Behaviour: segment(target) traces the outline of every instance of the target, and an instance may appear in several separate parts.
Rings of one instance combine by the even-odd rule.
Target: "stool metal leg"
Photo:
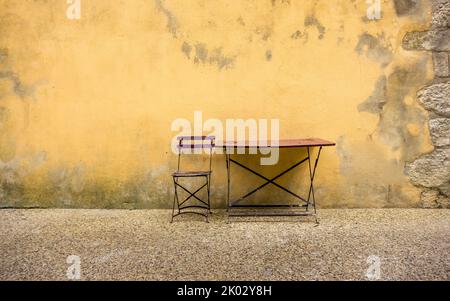
[[[206,179],[207,197],[207,203],[206,218],[206,222],[209,223],[209,213],[211,213],[210,200],[210,183],[209,176],[206,176],[205,179]]]
[[[206,177],[207,183],[207,193],[208,203],[208,207],[209,213],[212,213],[211,209],[210,198],[210,191],[211,177],[209,176]]]
[[[173,221],[173,219],[175,215],[175,203],[177,203],[178,213],[180,212],[179,205],[179,201],[178,197],[177,188],[176,180],[177,179],[173,178],[174,184],[174,195],[173,206],[171,220],[171,224]]]
[[[226,153],[225,152],[226,159],[227,177],[227,193],[226,206],[227,218],[226,223],[228,224],[230,220],[230,214],[229,216],[230,208],[230,204],[231,186],[231,169],[230,154]]]

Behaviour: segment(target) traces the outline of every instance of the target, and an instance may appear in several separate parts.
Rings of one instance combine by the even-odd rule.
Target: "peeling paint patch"
[[[318,39],[323,39],[326,31],[326,29],[315,16],[311,15],[310,15],[306,17],[304,21],[304,25],[307,27],[312,27],[310,26],[316,27],[319,33]]]
[[[205,64],[216,65],[220,70],[224,69],[228,69],[232,67],[235,61],[235,57],[230,57],[223,54],[223,50],[221,48],[217,48],[211,51],[209,51],[206,45],[202,43],[197,43],[194,47],[195,51],[195,55],[193,59],[195,64],[200,64],[198,63]]]
[[[272,59],[272,52],[271,50],[267,50],[265,54],[265,56],[267,61],[271,61]]]
[[[34,95],[36,88],[34,85],[28,86],[30,85],[25,85],[21,80],[17,74],[11,71],[0,71],[0,79],[8,80],[12,83],[12,87],[15,94],[21,98],[24,99],[25,97],[32,96]]]
[[[416,87],[421,84],[426,80],[426,75],[422,72],[417,72],[417,70],[425,70],[427,62],[427,58],[425,58],[407,67],[398,67],[387,77],[386,81],[385,92],[383,90],[383,81],[377,82],[381,89],[380,94],[385,93],[385,101],[381,110],[379,122],[377,128],[377,134],[383,143],[390,146],[395,151],[400,150],[403,160],[408,161],[414,159],[422,153],[421,147],[427,137],[426,128],[426,115],[421,108],[405,102],[405,98],[410,95],[414,95]]]
[[[158,9],[159,10],[164,14],[167,20],[167,28],[174,38],[177,38],[178,34],[178,28],[179,28],[177,19],[176,18],[170,10],[166,8],[166,7],[163,0],[155,0],[155,4]]]
[[[192,46],[188,43],[187,42],[183,42],[181,50],[184,53],[189,60],[191,57]]]
[[[380,76],[375,85],[374,91],[373,91],[372,95],[368,97],[365,101],[358,106],[358,112],[367,112],[375,114],[379,114],[381,113],[386,102],[386,86],[387,80],[384,75]]]
[[[255,29],[255,34],[261,37],[262,40],[264,41],[268,41],[272,34],[272,29],[268,26],[264,26],[266,27],[259,27]]]
[[[224,55],[222,48],[216,48],[211,50],[203,43],[189,43],[188,41],[184,41],[181,46],[181,50],[186,56],[189,61],[192,57],[195,64],[204,64],[217,65],[219,70],[232,68],[236,57],[234,57]],[[172,34],[173,38],[178,39],[180,35],[179,31],[179,27],[177,19],[174,15],[165,5],[163,0],[155,0],[156,7],[167,17],[167,29]],[[261,31],[263,39],[268,39],[270,36],[270,32]],[[212,20],[207,23],[211,26],[216,26]],[[238,20],[242,20],[241,16]]]
[[[3,123],[7,120],[8,116],[8,112],[6,108],[4,107],[0,107],[0,130],[2,129]]]
[[[410,14],[410,13],[414,12],[417,6],[417,0],[394,0],[394,5],[396,13],[398,16],[402,16]]]
[[[238,23],[243,26],[247,26],[246,25],[242,17],[240,16],[237,20]]]
[[[291,4],[291,0],[271,0],[272,6],[274,7],[278,4],[285,4],[289,5]]]
[[[208,56],[208,51],[205,44],[199,44],[195,45],[195,52],[196,54],[194,59],[195,63],[202,62],[202,63],[206,63]]]
[[[229,57],[224,55],[221,48],[217,49],[215,49],[212,53],[209,59],[210,60],[210,64],[216,64],[220,70],[224,69],[228,69],[232,67],[234,63],[235,59],[234,57]]]
[[[296,40],[304,40],[304,43],[306,43],[308,39],[308,34],[305,30],[305,32],[298,30],[291,35],[291,39]]]
[[[0,48],[0,63],[2,63],[7,59],[8,55],[8,49],[6,48]]]
[[[15,95],[24,100],[26,97],[33,97],[35,93],[36,89],[36,84],[30,85],[24,84],[19,75],[7,68],[2,68],[0,71],[0,81],[3,80],[9,81],[12,85],[12,90]],[[8,59],[9,53],[8,48],[2,48],[0,51],[0,63],[4,63]]]
[[[363,33],[359,38],[358,44],[355,48],[355,50],[359,55],[363,55],[372,60],[378,62],[382,67],[386,67],[393,59],[393,55],[390,49],[391,47],[389,43],[386,40],[383,35],[376,37],[371,35],[367,33]]]

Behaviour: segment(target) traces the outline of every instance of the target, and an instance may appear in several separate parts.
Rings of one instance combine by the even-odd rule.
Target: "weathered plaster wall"
[[[432,1],[404,0],[382,0],[382,19],[370,21],[366,16],[367,3],[362,0],[251,0],[230,1],[178,0],[82,1],[82,16],[80,20],[66,19],[66,0],[0,0],[0,207],[66,207],[149,208],[170,206],[172,190],[170,175],[175,166],[175,156],[170,152],[171,122],[178,117],[192,119],[194,110],[202,110],[204,118],[280,118],[282,137],[315,136],[337,141],[337,148],[324,151],[317,179],[319,204],[323,207],[416,207],[433,202],[433,206],[444,206],[448,196],[448,119],[449,115],[448,78],[448,1],[435,1],[432,17]],[[224,204],[225,170],[224,159],[217,155],[214,163],[213,204],[218,207]],[[288,185],[303,187],[304,182],[294,177],[287,177]],[[295,160],[298,154],[282,153],[283,162]],[[258,197],[260,201],[277,194],[275,189]]]

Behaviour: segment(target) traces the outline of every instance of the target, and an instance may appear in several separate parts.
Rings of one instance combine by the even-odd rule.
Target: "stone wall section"
[[[405,170],[414,185],[423,188],[421,196],[421,205],[425,208],[450,208],[450,0],[433,0],[433,14],[430,29],[426,31],[407,32],[403,40],[403,48],[412,51],[432,51],[435,79],[417,93],[418,100],[429,113],[429,129],[434,148],[434,152],[421,156],[414,161],[406,164]]]

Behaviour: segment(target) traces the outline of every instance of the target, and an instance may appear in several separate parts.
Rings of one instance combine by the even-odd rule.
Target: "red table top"
[[[307,147],[333,146],[336,144],[333,142],[318,138],[305,138],[303,139],[280,139],[278,147],[281,148]],[[222,145],[218,144],[214,147],[221,148],[271,148],[270,141],[266,143],[259,143],[261,145],[269,145],[268,147],[262,146],[258,146],[258,143],[250,143],[248,140],[242,143],[238,143],[237,141],[225,141]]]

